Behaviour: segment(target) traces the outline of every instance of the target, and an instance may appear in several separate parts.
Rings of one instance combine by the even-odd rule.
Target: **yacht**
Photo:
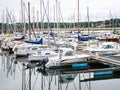
[[[119,53],[120,51],[120,47],[119,43],[113,42],[99,42],[96,46],[96,47],[89,46],[85,49],[83,50],[91,53],[96,53],[97,52],[102,54],[107,53]]]
[[[62,64],[73,63],[83,62],[87,59],[84,59],[90,57],[90,55],[84,53],[80,53],[78,54],[71,48],[66,48],[60,47],[62,48],[59,48],[55,50],[57,52],[55,53],[59,53],[58,54],[54,56],[50,56],[48,59],[48,61],[45,65],[45,67],[50,69],[51,68],[58,68],[62,66]]]

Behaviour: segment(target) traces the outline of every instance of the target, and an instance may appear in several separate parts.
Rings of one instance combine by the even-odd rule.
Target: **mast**
[[[37,11],[37,29],[39,29],[39,11]]]
[[[37,27],[35,28],[39,29],[39,11],[37,9]]]
[[[90,29],[89,16],[89,7],[87,5],[87,13],[88,25],[88,39],[90,35],[89,29]],[[87,41],[89,41],[88,46],[90,46],[90,40]]]
[[[56,27],[55,23],[56,25],[55,20],[55,5],[53,6],[54,16],[54,33],[55,31],[55,25]]]
[[[8,16],[9,18],[7,7],[6,8],[6,29],[5,34],[7,33],[11,33],[9,31],[9,20]]]
[[[43,15],[42,8],[42,2],[44,1],[40,0],[40,22],[41,20],[40,25],[39,27],[41,31],[43,29],[43,25],[42,16]]]
[[[60,36],[59,38],[59,28],[58,30],[59,26],[58,20],[59,22],[58,17],[59,19],[58,14],[58,7],[59,5],[58,0],[56,0],[56,17],[57,25],[57,29],[58,39],[59,41]],[[60,42],[58,42],[58,43],[59,43]]]
[[[49,19],[49,0],[48,1],[48,47],[50,47],[50,29],[49,22],[50,24]]]
[[[31,30],[30,25],[30,3],[28,1],[28,13],[29,25],[29,40],[31,40],[31,35],[30,34]]]
[[[25,3],[23,3],[23,9],[24,7],[23,11],[23,15],[24,27],[24,34],[26,34],[26,28],[25,17]]]
[[[35,27],[35,7],[33,5],[33,30]]]
[[[48,10],[47,12],[44,4],[44,3],[43,1],[43,6],[46,16],[46,17],[48,21],[48,48],[50,45],[50,41],[49,43],[50,39],[50,27],[49,14],[49,0],[48,0],[47,4],[48,6]]]
[[[55,11],[55,5],[53,6],[54,16],[54,33],[55,31],[56,23],[55,22],[56,18],[55,20],[55,14],[56,16]],[[56,44],[55,36],[54,34],[53,38],[54,36],[54,41]]]
[[[23,0],[21,0],[21,17],[22,21],[21,19],[21,24],[22,34],[23,32]]]
[[[1,15],[2,23],[2,34],[4,34],[4,29],[5,17],[5,13],[3,9],[3,14]]]
[[[59,10],[60,6],[60,1],[58,1],[58,8],[57,6],[58,12],[57,11],[58,15],[58,40],[60,40],[60,8]]]
[[[90,28],[89,17],[89,7],[87,5],[87,12],[88,24],[88,36],[90,34],[89,30]]]
[[[15,20],[14,9],[13,12],[13,16],[12,14],[13,23],[12,28],[13,26],[13,34],[16,35],[16,24]],[[11,22],[12,24],[12,21]]]
[[[78,1],[78,32],[80,32],[79,21],[79,0]]]

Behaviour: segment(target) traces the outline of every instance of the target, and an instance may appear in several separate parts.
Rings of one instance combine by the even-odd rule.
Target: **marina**
[[[120,86],[119,84],[120,80],[120,25],[119,12],[114,10],[110,10],[110,12],[106,6],[109,4],[104,2],[105,6],[99,2],[94,0],[90,2],[91,1],[73,0],[64,0],[66,1],[58,0],[41,0],[37,1],[29,0],[27,1],[23,0],[17,1],[13,0],[12,5],[8,5],[12,3],[6,0],[6,1],[0,3],[0,15],[1,13],[0,20],[0,90],[119,90]],[[119,1],[115,4],[111,3],[110,9],[112,9],[118,5]],[[109,12],[109,16],[105,14],[108,10]],[[112,0],[108,1],[112,3]],[[94,9],[95,11],[94,15],[93,13]],[[99,8],[99,10],[96,9]]]
[[[7,83],[2,83],[0,86],[0,90],[7,90],[10,88],[14,90],[66,90],[64,89],[69,90],[72,88],[75,90],[99,90],[103,89],[102,83],[107,86],[106,82],[109,82],[109,84],[111,88],[105,87],[103,88],[106,89],[112,90],[113,86],[115,88],[119,88],[119,84],[114,85],[113,83],[119,83],[120,79],[120,62],[119,58],[120,53],[119,42],[113,41],[105,41],[107,40],[102,41],[98,39],[96,35],[94,38],[89,39],[89,36],[84,35],[86,36],[82,36],[78,38],[83,38],[77,41],[78,42],[74,41],[75,42],[77,46],[73,47],[71,46],[70,41],[65,40],[69,40],[67,36],[66,39],[62,39],[63,36],[60,36],[61,39],[66,41],[66,44],[65,42],[60,44],[59,43],[49,43],[49,46],[46,44],[48,42],[44,40],[45,36],[38,39],[38,41],[26,41],[25,38],[15,38],[11,37],[3,39],[1,44],[0,59],[0,64],[1,64],[0,68],[1,72],[0,75],[5,78],[3,79]],[[4,88],[5,84],[10,87],[5,87]],[[12,83],[9,85],[7,84]],[[75,36],[74,39],[76,39]],[[15,84],[16,86],[13,85]]]
[[[103,48],[95,49],[88,49],[88,45],[84,46],[84,48],[82,44],[82,49],[78,50],[80,49],[75,50],[68,45],[60,46],[56,48],[52,43],[51,46],[53,48],[48,48],[47,45],[40,45],[36,42],[38,41],[32,42],[26,42],[17,41],[21,43],[15,44],[14,43],[13,49],[7,48],[6,50],[1,44],[1,49],[0,64],[1,72],[0,74],[3,75],[4,79],[6,83],[5,84],[9,87],[2,87],[4,84],[3,82],[0,87],[0,89],[7,90],[9,89],[7,88],[11,88],[14,90],[66,90],[64,89],[69,90],[72,88],[75,90],[94,90],[99,89],[97,90],[104,89],[108,89],[112,90],[113,86],[115,88],[119,88],[119,84],[114,85],[113,83],[118,83],[120,80],[120,69],[119,52],[119,48],[117,48],[118,43],[107,42],[103,44]],[[109,85],[105,82],[109,82],[109,84],[111,88],[101,86],[102,83],[107,86]],[[95,46],[91,47],[97,48],[98,46],[96,42]],[[6,84],[8,83],[9,84],[11,82],[10,86]],[[20,54],[16,52],[19,50]],[[21,56],[17,57],[17,54]],[[91,50],[89,51],[86,50]],[[15,84],[16,86],[13,85]]]

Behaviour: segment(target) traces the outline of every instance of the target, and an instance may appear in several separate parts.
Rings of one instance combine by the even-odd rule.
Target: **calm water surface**
[[[107,79],[96,80],[94,77],[93,72],[89,73],[79,73],[79,69],[78,71],[66,70],[43,70],[38,67],[34,67],[34,65],[33,64],[31,68],[26,68],[27,62],[24,61],[24,59],[20,60],[19,62],[15,63],[15,61],[12,56],[7,56],[4,55],[0,56],[0,90],[120,90],[120,78],[116,78],[110,77]],[[24,63],[25,65],[22,64]],[[87,81],[84,81],[85,80]]]

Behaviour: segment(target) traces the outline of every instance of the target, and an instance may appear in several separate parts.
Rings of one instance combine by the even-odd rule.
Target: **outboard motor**
[[[45,69],[45,64],[49,61],[48,57],[44,58],[43,58],[41,62],[41,63]]]

